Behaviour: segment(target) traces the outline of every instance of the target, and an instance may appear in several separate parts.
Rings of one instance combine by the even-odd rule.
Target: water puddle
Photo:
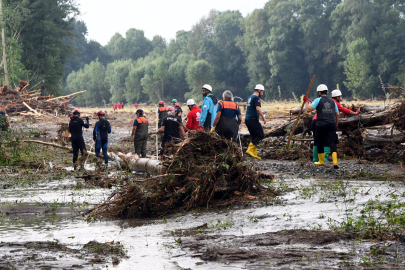
[[[76,180],[66,179],[41,183],[36,186],[3,190],[0,200],[0,210],[4,216],[0,219],[0,240],[6,243],[15,242],[56,241],[68,247],[78,249],[90,241],[97,241],[101,243],[111,242],[123,244],[129,258],[123,260],[113,269],[177,269],[181,268],[200,269],[262,269],[263,264],[257,264],[254,260],[246,259],[244,263],[210,261],[202,260],[192,248],[181,248],[182,242],[187,246],[187,239],[195,239],[202,235],[215,237],[204,244],[207,239],[201,241],[201,246],[222,243],[229,246],[246,241],[266,241],[254,238],[258,235],[289,230],[327,230],[331,220],[341,221],[345,219],[348,206],[343,203],[345,198],[354,198],[351,205],[352,213],[357,213],[366,202],[378,196],[389,201],[391,193],[403,194],[405,190],[402,184],[378,182],[346,182],[340,186],[333,182],[297,179],[283,182],[282,185],[299,188],[280,197],[266,206],[259,206],[253,203],[250,208],[230,209],[219,211],[198,211],[179,214],[164,218],[115,221],[105,221],[85,222],[80,214],[83,210],[108,198],[112,191],[100,188],[75,190],[71,188]],[[290,253],[297,257],[303,249],[324,249],[328,252],[341,253],[350,253],[353,249],[353,242],[342,239],[337,243],[326,244],[298,242],[284,243],[285,238],[280,238],[276,248],[281,253]],[[76,258],[69,262],[69,256],[59,257],[51,264],[62,269],[78,264],[87,269],[99,269],[113,265],[111,261],[95,265],[87,264]],[[10,247],[0,247],[0,256],[11,253]],[[305,268],[302,259],[292,264],[293,268]],[[325,260],[322,264],[337,268],[337,262]],[[269,258],[268,269],[277,268]],[[370,243],[364,243],[361,248],[369,250]],[[43,256],[50,256],[51,251],[44,251]],[[278,253],[273,253],[272,257],[277,258]],[[357,254],[362,255],[361,250],[357,249]],[[8,208],[10,215],[4,215]],[[312,265],[316,265],[313,258]]]

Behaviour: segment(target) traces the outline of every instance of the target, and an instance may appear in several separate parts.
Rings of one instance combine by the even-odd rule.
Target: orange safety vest
[[[222,109],[232,109],[237,111],[239,108],[239,107],[235,102],[229,101],[219,101],[219,102],[221,105]]]
[[[159,111],[162,112],[168,111],[166,107],[159,107]]]
[[[138,118],[137,119],[138,124],[144,123],[148,123],[148,120],[144,117],[143,116]]]

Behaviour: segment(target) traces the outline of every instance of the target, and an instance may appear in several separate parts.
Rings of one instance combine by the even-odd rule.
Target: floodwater
[[[243,264],[228,264],[217,262],[204,262],[198,257],[191,257],[189,251],[182,249],[176,241],[177,237],[173,235],[173,231],[192,229],[207,223],[207,229],[203,231],[205,235],[229,235],[242,236],[296,229],[328,229],[328,220],[344,221],[347,208],[353,209],[352,213],[357,214],[366,202],[379,196],[380,200],[389,200],[392,193],[402,195],[405,191],[404,186],[400,183],[391,183],[364,181],[343,182],[344,184],[338,185],[334,182],[323,181],[323,186],[319,187],[319,180],[307,179],[278,180],[277,185],[296,189],[278,197],[276,203],[270,203],[266,206],[254,204],[247,208],[238,209],[236,208],[219,211],[210,211],[190,212],[157,219],[138,219],[118,221],[103,221],[85,222],[80,213],[95,204],[102,202],[111,194],[112,189],[71,189],[78,179],[52,180],[29,187],[5,189],[1,191],[0,208],[3,216],[0,220],[0,242],[55,241],[73,248],[79,248],[90,241],[94,240],[102,243],[114,241],[123,244],[129,257],[112,269],[250,269]],[[51,263],[61,268],[78,263],[65,257]],[[352,248],[352,244],[330,245],[331,250],[345,252]],[[107,266],[112,267],[111,261],[103,264],[83,265],[84,269],[101,269]],[[11,251],[0,247],[0,257]],[[350,205],[343,204],[344,196],[348,199],[353,198]],[[49,255],[45,250],[43,256]],[[10,215],[4,216],[7,211]]]

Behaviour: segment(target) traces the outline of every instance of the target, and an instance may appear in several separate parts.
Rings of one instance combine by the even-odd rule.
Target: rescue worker
[[[186,103],[190,111],[187,116],[187,120],[186,127],[191,130],[203,130],[203,128],[199,126],[201,111],[201,109],[197,107],[195,102],[193,99],[189,99]]]
[[[89,117],[86,117],[86,124],[80,117],[80,111],[79,109],[75,109],[72,116],[70,118],[69,127],[69,131],[71,134],[71,141],[73,153],[73,162],[74,170],[76,170],[76,162],[78,159],[78,154],[80,149],[81,155],[82,156],[84,155],[84,151],[86,151],[86,148],[83,136],[82,126],[83,127],[87,129],[89,128]]]
[[[173,99],[172,102],[172,106],[168,107],[168,111],[175,111],[175,104],[177,103],[177,99]]]
[[[119,109],[123,108],[122,107],[121,103],[119,103],[117,104],[118,108]]]
[[[102,149],[103,154],[106,167],[107,165],[108,167],[108,157],[107,153],[108,147],[108,134],[111,133],[111,126],[108,120],[105,119],[105,112],[101,109],[97,114],[99,118],[99,121],[95,124],[93,132],[93,139],[96,143],[95,149],[95,153],[97,157],[100,157],[100,150]]]
[[[137,118],[134,120],[132,132],[131,137],[133,139],[134,143],[135,153],[140,157],[145,158],[146,156],[147,143],[148,135],[148,121],[143,115],[144,113],[142,109],[137,109],[136,114]]]
[[[138,104],[136,103],[134,105],[136,110],[138,108]]]
[[[175,104],[175,108],[174,112],[175,110],[175,115],[181,117],[182,115],[182,110],[179,103],[176,102]]]
[[[165,108],[164,103],[163,101],[159,101],[158,116],[158,128],[160,128],[164,118],[166,118],[168,115],[168,111],[166,107]]]
[[[118,107],[117,104],[114,104],[113,108],[114,112],[117,108]]]
[[[259,121],[260,116],[263,120],[263,124],[266,124],[266,120],[264,115],[261,110],[261,101],[260,97],[262,97],[264,93],[264,86],[258,83],[255,87],[254,93],[248,98],[246,111],[245,122],[250,134],[251,142],[248,147],[248,149],[246,153],[255,158],[261,159],[257,154],[257,144],[264,138],[264,134],[262,126]]]
[[[181,122],[181,118],[176,116],[175,116],[173,112],[169,112],[168,116],[164,118],[161,126],[156,132],[156,134],[164,133],[162,142],[161,146],[163,151],[164,147],[167,142],[172,142],[177,143],[180,139],[185,137],[185,133],[183,128],[182,127]]]
[[[340,90],[336,89],[331,92],[332,100],[335,101],[339,111],[345,114],[353,115],[357,115],[361,112],[359,111],[361,110],[353,111],[344,107],[340,104],[342,94]],[[319,161],[318,156],[317,143],[317,139],[315,135],[316,132],[317,114],[316,114],[313,119],[312,124],[312,129],[314,136],[313,156],[313,160],[314,162],[318,162]],[[324,161],[328,161],[328,157],[330,149],[328,146],[325,146],[324,149],[325,156]]]
[[[215,132],[219,135],[229,140],[233,139],[234,143],[236,141],[238,133],[239,126],[242,120],[240,109],[238,105],[233,101],[233,95],[231,91],[227,90],[223,94],[223,101],[219,101],[216,115],[211,132]]]
[[[9,117],[5,109],[0,108],[0,131],[7,131],[10,127],[10,122]]]
[[[123,101],[121,104],[121,108],[124,109],[124,105],[125,106]]]
[[[203,127],[205,132],[210,132],[212,126],[214,122],[214,120],[216,116],[216,106],[218,102],[217,98],[213,95],[212,94],[212,88],[209,84],[205,84],[202,88],[203,102],[201,110],[200,123],[200,127]]]
[[[308,97],[304,96],[305,107],[308,112],[316,110],[317,112],[316,127],[315,136],[317,141],[318,161],[313,164],[320,166],[324,166],[325,157],[324,148],[325,144],[329,146],[332,153],[333,164],[335,169],[339,168],[337,160],[337,149],[336,145],[337,137],[336,133],[339,120],[339,112],[337,104],[330,98],[327,97],[328,87],[324,84],[322,84],[317,87],[317,90],[319,97],[312,102],[312,104],[309,104]]]

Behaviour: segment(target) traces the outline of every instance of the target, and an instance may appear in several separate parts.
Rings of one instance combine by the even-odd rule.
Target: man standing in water
[[[99,118],[99,120],[95,125],[93,132],[93,139],[96,143],[95,149],[95,153],[97,157],[100,157],[100,150],[102,149],[103,154],[106,167],[107,165],[108,167],[108,157],[107,153],[108,147],[108,134],[111,133],[111,127],[109,122],[105,118],[105,112],[101,109],[97,114]]]
[[[86,124],[80,117],[80,111],[79,109],[75,109],[73,113],[73,116],[70,117],[69,127],[69,131],[71,134],[71,140],[73,152],[73,162],[74,170],[76,170],[77,166],[76,167],[76,162],[78,159],[78,155],[79,149],[82,157],[84,155],[84,151],[86,151],[86,148],[83,136],[82,126],[83,127],[87,129],[89,128],[89,117],[86,117]]]

